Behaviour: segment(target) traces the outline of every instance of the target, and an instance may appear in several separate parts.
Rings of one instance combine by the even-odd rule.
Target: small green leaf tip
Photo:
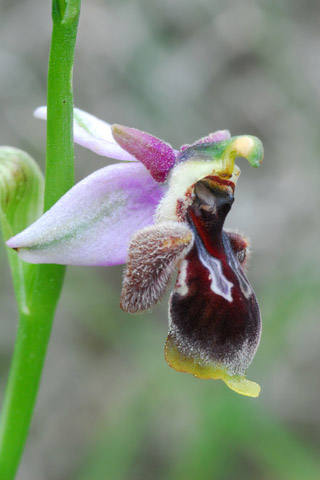
[[[37,164],[27,153],[15,148],[4,146],[0,148],[0,222],[3,234],[5,240],[24,229],[38,218],[42,214],[44,181],[43,176]]]

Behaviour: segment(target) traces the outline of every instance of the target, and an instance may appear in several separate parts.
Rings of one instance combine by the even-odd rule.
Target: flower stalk
[[[24,303],[18,302],[19,314],[19,322],[13,358],[0,419],[0,479],[5,480],[14,479],[23,451],[30,425],[37,395],[56,306],[60,295],[65,271],[65,267],[60,265],[31,265],[24,276],[26,296]],[[44,198],[44,209],[48,210],[74,183],[73,114],[72,73],[76,38],[80,9],[80,0],[53,0],[52,5],[53,28],[48,73],[48,114],[45,187]],[[11,261],[13,278],[17,278],[16,265],[19,266],[19,262]],[[10,255],[17,255],[13,251]]]

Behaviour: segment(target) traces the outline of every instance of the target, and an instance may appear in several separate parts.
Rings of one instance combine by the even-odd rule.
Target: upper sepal
[[[121,264],[126,262],[128,243],[131,236],[138,230],[152,223],[155,209],[163,195],[163,187],[156,183],[141,163],[128,163],[111,165],[95,172],[81,181],[71,189],[48,211],[36,222],[7,242],[8,246],[17,249],[19,254],[22,259],[32,263],[54,263],[70,265],[95,265],[99,266]]]

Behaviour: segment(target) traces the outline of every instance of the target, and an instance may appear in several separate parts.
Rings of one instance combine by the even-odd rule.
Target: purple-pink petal
[[[134,128],[127,127],[120,125],[113,125],[112,130],[113,136],[116,141],[121,147],[132,155],[146,167],[157,182],[164,182],[175,163],[176,153],[174,149],[167,143],[147,133]]]
[[[185,149],[198,144],[224,141],[232,137],[229,130],[218,130],[218,131],[211,133],[207,136],[203,137],[192,144],[186,144],[182,146],[180,150],[185,150]]]
[[[74,141],[80,145],[91,150],[97,154],[118,160],[129,161],[136,161],[136,159],[128,152],[122,148],[117,143],[112,136],[111,127],[108,123],[103,121],[92,115],[79,109],[75,108],[74,111]],[[46,120],[47,116],[47,107],[43,106],[36,109],[34,113],[35,117]]]
[[[17,249],[21,258],[31,263],[54,263],[72,265],[94,265],[101,266],[121,264],[126,262],[128,243],[132,235],[138,230],[153,223],[153,215],[158,204],[165,192],[165,188],[157,183],[140,163],[110,165],[95,172],[78,183],[61,198],[51,209],[25,230],[9,240],[7,246]]]

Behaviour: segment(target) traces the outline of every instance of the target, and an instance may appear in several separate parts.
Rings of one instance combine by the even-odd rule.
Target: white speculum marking
[[[231,291],[233,286],[232,282],[227,280],[223,273],[221,262],[217,259],[211,256],[211,264],[207,263],[205,259],[199,251],[199,258],[203,266],[209,271],[208,277],[211,282],[210,289],[216,294],[221,296],[227,300],[227,301],[232,302],[233,300]]]
[[[188,292],[189,289],[186,283],[187,275],[187,273],[188,261],[184,259],[181,264],[179,271],[179,275],[177,280],[177,284],[175,289],[175,293],[176,292],[182,296],[185,296]]]
[[[211,257],[211,265],[205,260],[205,256],[201,252],[204,248],[203,246],[198,244],[198,249],[199,259],[204,267],[208,270],[208,277],[211,282],[210,289],[216,294],[221,296],[227,300],[227,301],[232,302],[233,300],[231,291],[233,286],[232,282],[228,281],[224,275],[223,272],[221,263],[218,259]],[[189,290],[188,286],[186,282],[187,276],[188,261],[184,259],[181,264],[179,270],[179,274],[176,285],[175,292],[182,296],[186,296]]]

